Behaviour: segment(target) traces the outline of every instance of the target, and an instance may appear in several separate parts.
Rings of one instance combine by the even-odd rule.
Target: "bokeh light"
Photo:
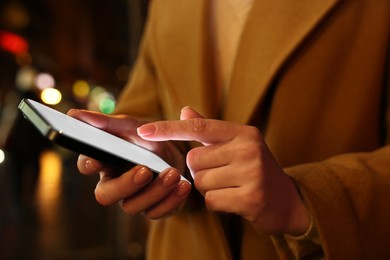
[[[6,155],[5,157],[5,153],[1,148],[0,150],[0,164],[1,164],[5,161]]]
[[[15,81],[17,88],[23,91],[26,91],[32,88],[34,85],[35,75],[36,77],[37,71],[32,67],[28,66],[24,66],[24,67],[19,68],[18,72],[17,70]]]
[[[0,47],[5,50],[14,54],[18,54],[27,52],[29,46],[26,40],[20,36],[16,34],[10,32],[4,31],[0,31]]]
[[[114,95],[108,91],[103,87],[99,86],[95,86],[91,91],[89,100],[88,105],[88,109],[96,111],[99,111],[106,114],[110,114],[115,111],[116,101]]]
[[[95,86],[91,91],[90,95],[90,99],[94,101],[96,101],[101,95],[102,94],[106,93],[106,89],[103,87],[99,86]]]
[[[6,24],[7,28],[10,28],[14,30],[21,30],[23,29],[29,24],[30,20],[30,16],[28,11],[23,5],[19,3],[17,3],[21,1],[9,1],[8,5],[6,5],[2,11],[1,15],[3,23]]]
[[[40,73],[36,76],[35,81],[35,85],[36,85],[38,89],[43,90],[49,88],[53,88],[55,85],[55,81],[53,76],[48,73]]]
[[[75,81],[72,87],[73,95],[78,99],[86,99],[90,93],[90,87],[89,83],[84,80],[79,80]]]
[[[44,90],[43,90],[41,94],[41,98],[44,103],[51,105],[55,105],[61,102],[62,98],[62,95],[60,91],[54,88],[48,88]]]
[[[105,114],[110,114],[114,112],[115,108],[115,103],[116,105],[114,98],[110,95],[105,95],[107,96],[102,97],[99,102],[99,111]]]

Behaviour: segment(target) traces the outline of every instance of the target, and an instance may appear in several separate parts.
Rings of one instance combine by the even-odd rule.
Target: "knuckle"
[[[205,192],[203,188],[203,175],[201,174],[196,174],[194,178],[194,184],[197,189],[200,193],[204,193]]]
[[[132,202],[125,199],[121,201],[123,202],[119,204],[121,205],[120,206],[125,213],[129,215],[134,216],[142,212],[143,211],[139,209],[134,207],[133,203],[130,203]]]
[[[194,149],[190,150],[187,154],[187,163],[190,164],[191,164],[196,161],[197,156],[198,157],[196,149]]]
[[[98,203],[104,206],[107,206],[111,204],[108,199],[105,191],[98,185],[97,186],[94,192],[95,194],[95,198]]]
[[[124,202],[121,206],[122,210],[127,214],[133,216],[134,216],[140,213],[140,212],[131,207],[128,203]]]
[[[256,167],[259,167],[260,160],[262,157],[262,150],[261,146],[257,143],[252,143],[254,144],[246,144],[239,149],[236,150],[235,155],[234,155],[237,160],[248,160],[248,158],[252,158],[251,159],[250,163],[248,163],[244,166],[247,168],[251,167],[251,169],[255,170],[260,169]]]
[[[263,137],[262,136],[260,130],[256,127],[252,126],[244,126],[242,129],[243,133],[249,137],[249,138],[259,140]]]
[[[195,148],[191,150],[187,153],[186,161],[187,165],[191,171],[196,171],[196,167],[198,160],[199,162],[200,151],[201,153],[200,148]]]
[[[198,133],[204,132],[207,126],[205,119],[201,118],[195,118],[190,121],[191,123],[191,127],[193,132]]]
[[[205,193],[204,198],[207,209],[210,210],[214,211],[216,210],[215,203],[215,199],[212,192],[209,191]]]

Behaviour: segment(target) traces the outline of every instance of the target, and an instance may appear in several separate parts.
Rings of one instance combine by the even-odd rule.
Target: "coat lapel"
[[[210,40],[209,19],[209,0],[186,0],[185,4],[177,3],[180,1],[157,1],[153,4],[160,5],[155,9],[165,13],[161,15],[162,19],[155,21],[155,24],[152,37],[155,37],[156,47],[155,55],[161,76],[162,80],[171,87],[166,88],[165,98],[177,109],[169,112],[178,117],[180,109],[184,106],[192,106],[207,117],[216,117],[217,109],[215,102],[215,77],[211,44]],[[175,14],[170,17],[168,11]]]
[[[227,101],[227,105],[224,116],[225,120],[241,123],[248,123],[253,113],[258,105],[265,96],[273,79],[286,60],[307,36],[327,15],[342,0],[324,0],[320,1],[304,0],[281,0],[263,1],[255,0],[244,30],[239,48],[234,70],[231,81],[230,92]]]

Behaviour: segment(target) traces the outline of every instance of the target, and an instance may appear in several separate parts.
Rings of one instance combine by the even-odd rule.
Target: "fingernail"
[[[96,170],[96,168],[93,163],[92,160],[88,159],[86,159],[84,163],[85,168],[89,170],[94,171]]]
[[[164,179],[162,181],[164,186],[166,187],[170,187],[174,185],[179,182],[180,178],[179,174],[174,170],[172,169],[165,173],[164,172],[162,176],[160,176]]]
[[[67,111],[67,115],[69,115],[74,112],[78,110],[74,109],[76,108],[72,108]]]
[[[183,197],[187,195],[188,195],[188,194],[191,190],[191,186],[188,182],[184,182],[180,184],[176,192],[176,195],[179,197]]]
[[[140,167],[142,168],[138,169],[134,176],[133,181],[134,184],[140,185],[144,184],[148,182],[152,179],[152,175],[150,171],[145,167]]]
[[[156,131],[156,126],[153,124],[145,124],[145,125],[138,127],[137,130],[138,135],[143,136],[148,136],[153,135]]]

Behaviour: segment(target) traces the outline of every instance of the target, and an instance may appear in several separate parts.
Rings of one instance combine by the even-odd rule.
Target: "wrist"
[[[310,214],[309,214],[298,186],[297,185],[292,179],[295,187],[295,190],[291,205],[292,209],[291,210],[291,215],[287,230],[285,234],[293,236],[299,236],[305,234],[308,230],[310,228],[311,218]]]

